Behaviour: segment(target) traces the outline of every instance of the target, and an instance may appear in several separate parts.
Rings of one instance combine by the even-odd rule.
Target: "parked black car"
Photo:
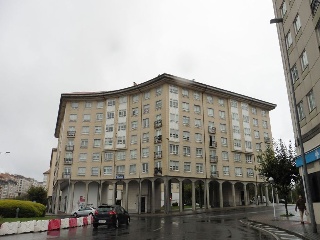
[[[93,227],[97,229],[99,225],[112,225],[118,228],[120,224],[127,224],[127,226],[130,222],[130,217],[128,212],[122,207],[118,205],[102,205],[98,207],[93,215]]]

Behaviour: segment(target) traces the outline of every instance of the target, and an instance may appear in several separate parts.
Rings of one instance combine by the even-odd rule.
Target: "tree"
[[[280,195],[284,196],[285,202],[286,215],[288,215],[288,211],[287,206],[289,194],[299,180],[300,178],[299,171],[295,164],[295,154],[290,141],[288,148],[281,139],[277,142],[272,141],[272,145],[268,145],[266,150],[260,155],[261,163],[258,169],[260,173],[264,177],[266,181],[271,177],[274,179],[273,185],[277,191]]]
[[[44,187],[40,186],[38,187],[32,186],[27,190],[28,198],[30,201],[34,201],[41,204],[46,205],[47,203],[47,192]]]

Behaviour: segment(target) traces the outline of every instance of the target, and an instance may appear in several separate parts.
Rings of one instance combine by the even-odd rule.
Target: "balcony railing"
[[[315,16],[315,14],[316,14],[318,9],[320,5],[320,0],[313,0],[311,3],[310,8],[311,6],[311,11],[313,16]]]
[[[216,133],[216,128],[214,127],[210,127],[209,125],[208,130],[208,132],[214,134]]]
[[[66,151],[73,151],[74,149],[74,145],[66,145],[65,148]]]
[[[64,163],[65,165],[69,165],[72,164],[73,160],[73,158],[64,158]]]
[[[247,173],[247,177],[254,177],[254,174],[252,173]]]
[[[67,131],[67,136],[70,137],[75,137],[76,131]]]
[[[208,146],[211,148],[217,148],[217,143],[218,142],[214,141]]]
[[[154,170],[154,175],[157,176],[162,175],[162,168],[160,167],[155,167]]]
[[[162,151],[157,151],[159,152],[154,152],[154,159],[161,159],[162,157]]]
[[[210,156],[210,163],[217,163],[218,161],[218,156]]]
[[[154,139],[154,143],[161,143],[162,141],[162,135],[157,135],[159,136],[155,136]]]
[[[157,128],[162,127],[162,120],[156,120],[154,123],[154,128]]]
[[[211,178],[215,178],[219,177],[219,172],[217,171],[212,171],[211,174]]]

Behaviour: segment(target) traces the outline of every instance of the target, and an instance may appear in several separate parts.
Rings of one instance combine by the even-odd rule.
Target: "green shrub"
[[[2,217],[7,218],[12,218],[16,217],[17,209],[18,207],[19,209],[19,218],[22,217],[26,218],[33,217],[41,217],[45,215],[45,211],[46,207],[42,204],[36,203],[30,201],[16,200],[0,200],[0,210]]]

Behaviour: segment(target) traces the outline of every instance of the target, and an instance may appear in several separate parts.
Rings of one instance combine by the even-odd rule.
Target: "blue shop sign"
[[[318,147],[306,153],[305,152],[305,156],[306,162],[307,164],[313,162],[317,160],[320,160],[320,146],[318,146]],[[296,158],[296,167],[299,167],[303,166],[302,160],[301,156],[300,156]]]
[[[117,174],[116,177],[116,179],[124,179],[124,175],[122,174]]]

